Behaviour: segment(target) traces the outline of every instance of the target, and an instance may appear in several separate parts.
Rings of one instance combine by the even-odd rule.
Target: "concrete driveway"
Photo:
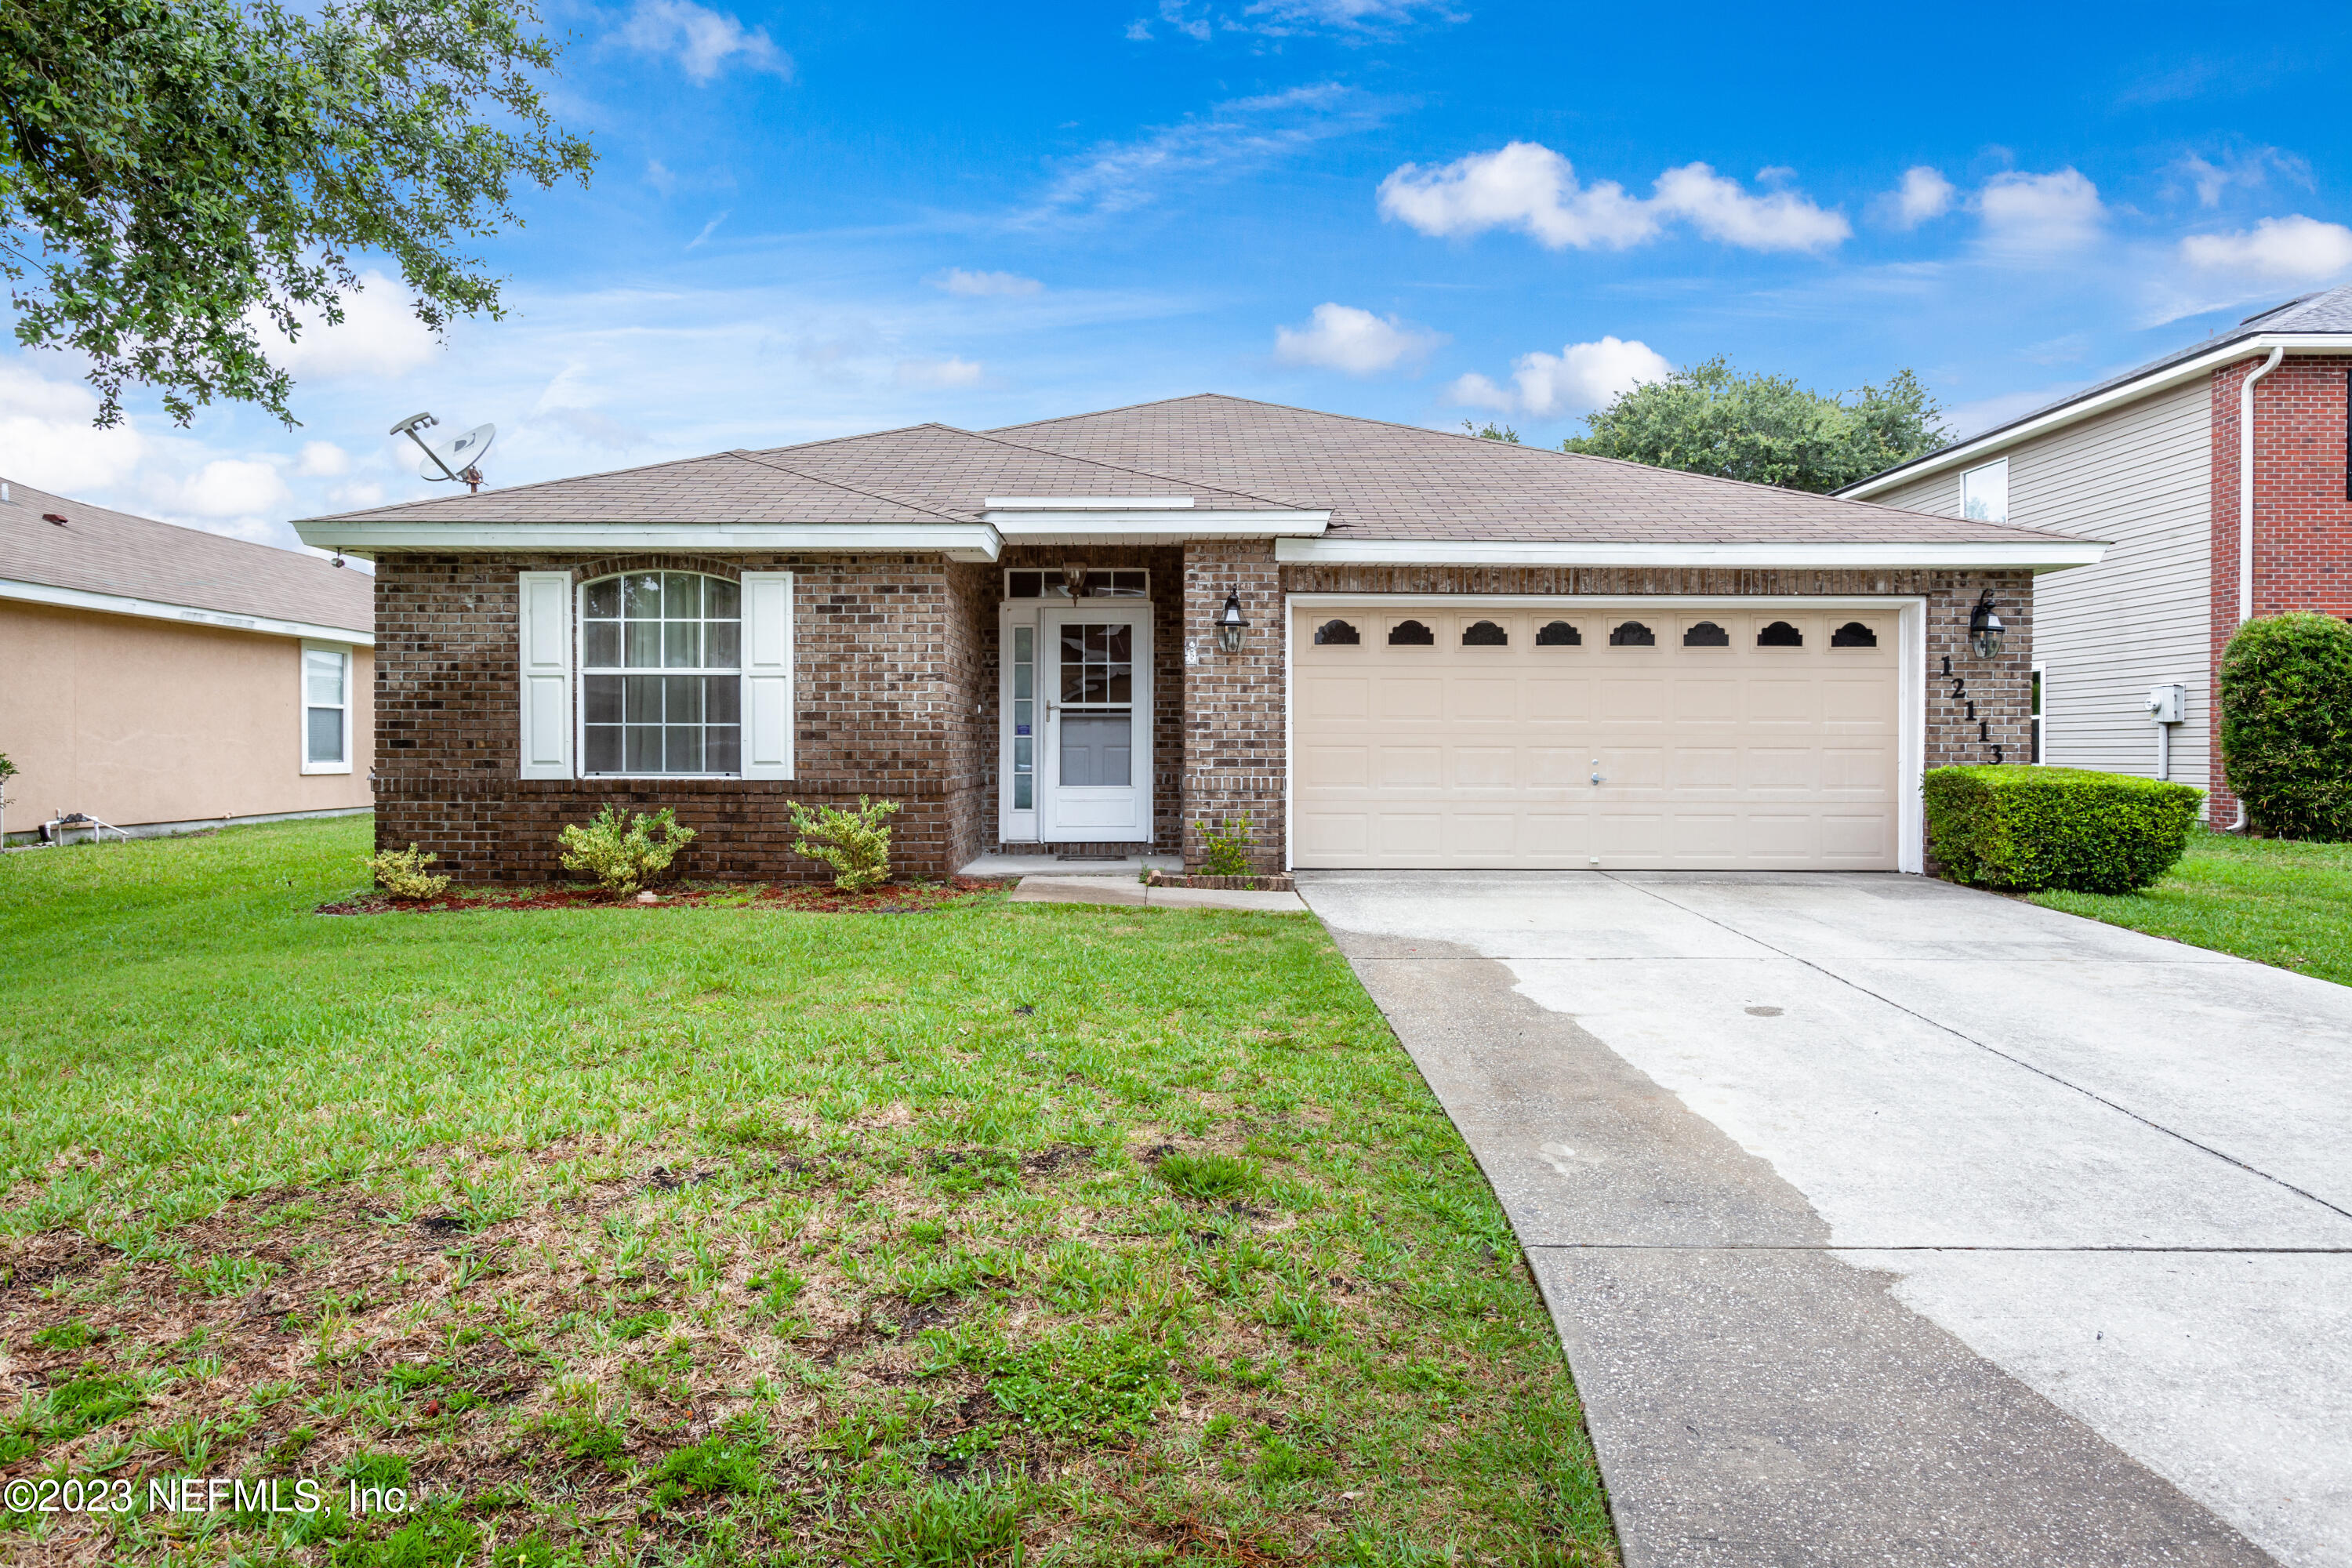
[[[1467,1138],[1510,1215],[1564,1337],[1631,1564],[2352,1564],[2352,990],[1919,878],[1863,875],[1301,873],[1299,882]]]

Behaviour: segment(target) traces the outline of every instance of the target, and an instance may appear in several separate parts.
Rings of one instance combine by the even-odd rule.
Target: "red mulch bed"
[[[958,877],[948,882],[893,883],[856,894],[826,884],[724,884],[656,888],[657,903],[615,899],[600,889],[560,886],[467,892],[452,891],[426,900],[398,900],[373,892],[353,900],[320,904],[316,911],[323,915],[358,915],[530,910],[579,909],[646,912],[707,904],[793,912],[908,914],[930,912],[946,904],[1003,887],[1002,882]]]

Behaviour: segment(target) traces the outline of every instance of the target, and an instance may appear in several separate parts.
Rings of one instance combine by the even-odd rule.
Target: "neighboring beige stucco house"
[[[59,813],[80,813],[134,832],[362,810],[372,805],[373,578],[316,557],[124,514],[5,481],[0,484],[0,749],[19,771],[6,785],[5,838],[22,843]]]

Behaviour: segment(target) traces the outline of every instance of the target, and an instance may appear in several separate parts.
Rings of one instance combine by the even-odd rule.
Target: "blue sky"
[[[592,186],[526,196],[527,225],[481,252],[508,283],[508,319],[459,324],[439,346],[404,319],[396,282],[353,300],[351,321],[294,347],[300,430],[218,407],[180,430],[142,404],[123,430],[92,433],[76,365],[60,355],[0,354],[0,471],[70,495],[222,531],[291,543],[289,518],[433,493],[385,427],[415,410],[501,429],[487,470],[503,484],[936,419],[973,428],[1208,389],[1434,426],[1494,416],[1553,443],[1618,387],[1715,353],[1835,390],[1916,368],[1966,430],[2184,343],[2263,304],[2352,278],[2352,174],[2337,82],[2348,52],[2340,8],[2169,6],[1567,7],[1381,0],[1165,0],[1092,6],[743,5],[681,0],[565,1],[548,18],[571,42],[553,93],[561,119],[601,151]]]

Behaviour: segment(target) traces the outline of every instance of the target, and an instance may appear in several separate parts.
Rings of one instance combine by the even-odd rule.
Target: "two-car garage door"
[[[1898,853],[1898,638],[1895,609],[1607,605],[1580,601],[1496,607],[1402,601],[1293,606],[1295,863],[1303,868],[1510,868],[1895,869]]]

